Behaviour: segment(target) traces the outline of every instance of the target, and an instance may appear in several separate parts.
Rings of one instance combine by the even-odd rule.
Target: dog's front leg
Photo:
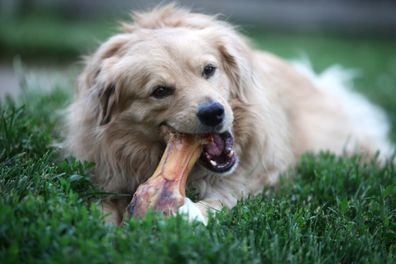
[[[226,179],[220,179],[219,181],[213,182],[210,184],[205,183],[206,188],[202,196],[201,195],[202,199],[195,203],[190,200],[191,199],[186,198],[183,206],[179,208],[178,212],[188,216],[189,221],[198,220],[206,225],[208,222],[208,216],[210,212],[214,214],[219,211],[224,207],[231,208],[235,206],[238,199],[242,198],[246,192],[243,186],[237,181],[231,178]]]
[[[257,194],[262,189],[263,181],[260,177],[251,177],[249,185],[246,181],[242,174],[236,172],[232,175],[225,177],[221,177],[215,176],[196,183],[195,186],[200,186],[198,189],[202,198],[198,202],[194,203],[189,199],[187,197],[185,204],[178,211],[182,213],[187,214],[190,221],[195,219],[202,222],[206,225],[208,220],[208,214],[220,211],[223,207],[230,208],[234,207],[240,199],[248,197],[249,194]]]
[[[121,225],[123,220],[123,216],[125,212],[125,209],[129,202],[130,198],[123,197],[123,198],[104,199],[99,203],[101,211],[105,221],[107,224],[116,225]]]
[[[208,216],[209,212],[213,212],[214,213],[218,211],[223,207],[222,203],[218,200],[202,200],[196,203],[193,202],[188,198],[186,196],[184,205],[178,209],[178,212],[183,215],[187,216],[189,221],[193,221],[195,220],[201,222],[205,225],[207,225],[208,221]]]

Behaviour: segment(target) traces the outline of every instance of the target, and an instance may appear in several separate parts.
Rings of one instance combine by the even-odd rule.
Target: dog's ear
[[[111,84],[107,86],[104,89],[99,92],[99,103],[100,101],[99,108],[99,123],[101,126],[106,124],[110,122],[112,117],[112,113],[114,109],[116,99],[115,92],[115,84]]]
[[[131,34],[120,34],[111,38],[99,47],[93,55],[85,58],[85,68],[78,80],[77,94],[84,92],[87,92],[92,95],[93,102],[97,105],[95,115],[98,116],[100,125],[104,125],[110,122],[115,105],[116,100],[115,85],[113,84],[108,84],[111,82],[106,65],[110,65],[116,61],[124,54],[128,42],[131,38]]]
[[[250,50],[246,40],[233,29],[224,25],[222,30],[218,32],[219,38],[216,44],[222,58],[222,64],[225,71],[229,77],[232,83],[231,88],[231,96],[238,99],[243,102],[247,102],[248,87],[252,87],[253,77],[250,61]]]
[[[84,57],[85,68],[79,79],[79,86],[82,88],[89,89],[93,88],[97,84],[97,80],[102,70],[103,63],[108,60],[114,60],[118,57],[123,56],[127,46],[128,41],[131,39],[131,34],[120,34],[112,37],[100,46],[93,55]]]

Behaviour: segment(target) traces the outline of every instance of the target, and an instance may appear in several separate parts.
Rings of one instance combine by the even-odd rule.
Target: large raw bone
[[[140,218],[144,216],[149,209],[162,213],[167,216],[175,214],[178,208],[184,204],[185,198],[185,188],[188,175],[194,165],[201,154],[202,150],[202,145],[209,141],[208,136],[181,134],[172,132],[165,150],[159,164],[151,177],[143,184],[139,186],[132,199],[127,209],[130,216]]]

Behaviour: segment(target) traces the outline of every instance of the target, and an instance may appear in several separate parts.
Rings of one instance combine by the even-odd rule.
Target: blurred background
[[[347,68],[357,69],[358,74],[355,83],[358,90],[363,92],[388,111],[393,124],[396,124],[396,107],[394,102],[396,94],[396,1],[392,0],[230,0],[205,0],[197,1],[172,1],[196,11],[212,14],[221,13],[223,19],[241,26],[240,30],[249,37],[257,48],[268,50],[286,59],[293,59],[305,57],[310,60],[315,70],[319,72],[332,65],[339,64]],[[75,77],[81,69],[80,57],[95,50],[100,42],[117,32],[118,21],[129,19],[130,10],[146,10],[160,3],[164,4],[171,1],[137,0],[0,0],[0,98],[7,94],[16,95],[20,87],[27,83],[33,83],[44,90],[58,85],[73,90]]]

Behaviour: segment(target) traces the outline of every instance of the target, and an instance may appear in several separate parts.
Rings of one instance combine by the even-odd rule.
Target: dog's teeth
[[[213,161],[214,160],[209,160],[212,166],[217,166],[217,162]]]
[[[234,155],[234,151],[232,149],[227,155],[228,157],[232,157]]]

